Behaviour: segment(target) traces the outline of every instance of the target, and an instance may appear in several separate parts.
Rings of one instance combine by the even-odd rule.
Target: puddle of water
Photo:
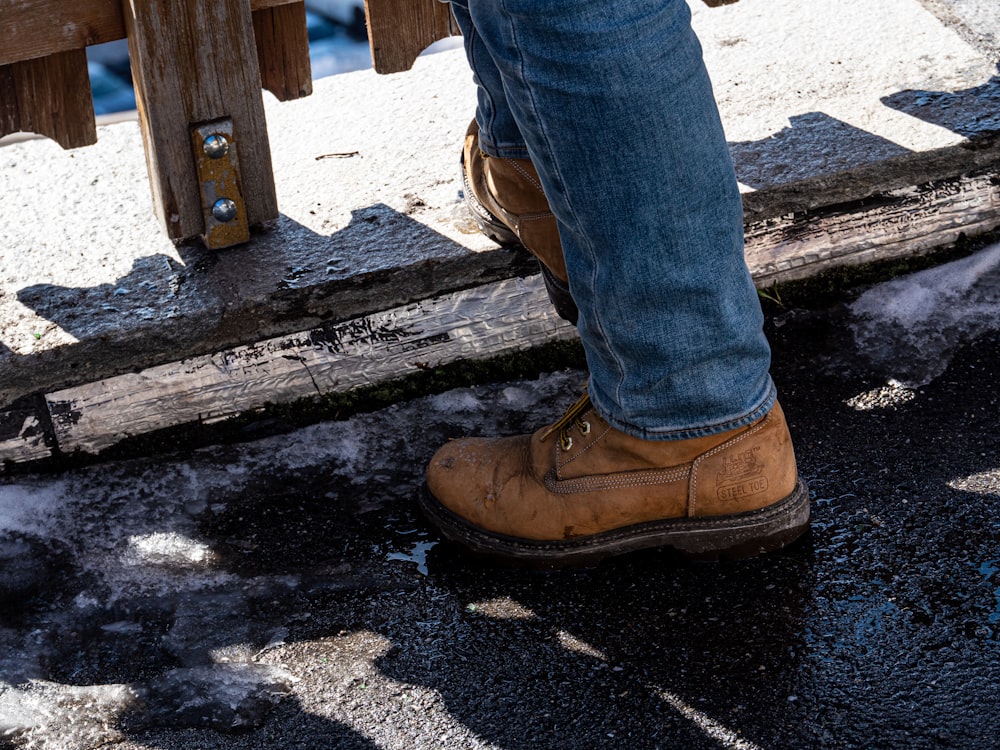
[[[427,563],[427,553],[439,543],[436,541],[419,541],[414,543],[408,552],[392,552],[387,555],[386,559],[392,561],[401,561],[415,564],[418,572],[425,576],[429,574]]]

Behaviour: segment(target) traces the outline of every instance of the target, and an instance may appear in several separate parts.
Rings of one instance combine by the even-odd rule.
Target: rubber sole
[[[593,567],[608,558],[644,549],[669,547],[688,559],[707,560],[744,559],[782,548],[802,536],[808,529],[810,511],[808,487],[800,479],[795,491],[783,500],[759,510],[727,516],[672,519],[644,523],[570,540],[539,541],[492,533],[475,526],[446,508],[424,486],[419,502],[424,513],[445,537],[466,547],[475,554],[515,565],[544,568]]]

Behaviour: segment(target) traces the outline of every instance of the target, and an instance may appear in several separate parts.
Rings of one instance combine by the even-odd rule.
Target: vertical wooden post
[[[249,226],[278,217],[270,152],[260,88],[261,82],[249,0],[122,0],[137,100],[155,208],[171,239],[184,239],[204,234],[206,229],[197,169],[191,143],[193,130],[202,124],[220,120],[231,120],[240,171],[238,180]]]
[[[16,132],[32,132],[49,137],[66,149],[95,144],[97,138],[85,49],[76,49],[0,66],[0,136]]]
[[[302,1],[290,4],[255,10],[252,15],[262,87],[270,91],[280,102],[303,97],[312,93],[312,81],[305,5]]]

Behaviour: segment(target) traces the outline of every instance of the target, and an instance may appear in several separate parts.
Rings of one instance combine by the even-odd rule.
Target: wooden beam
[[[372,59],[376,72],[386,74],[408,70],[421,52],[434,42],[461,33],[450,10],[450,5],[436,0],[365,0],[365,8]]]
[[[56,0],[0,0],[0,65],[46,56],[56,53],[125,38],[126,28],[121,3],[117,0],[75,0],[71,2],[60,2]],[[298,2],[302,0],[250,0],[251,11]]]
[[[36,133],[52,139],[67,149],[95,144],[97,139],[96,127],[85,50],[79,49],[0,66],[0,137],[13,133],[22,132]]]
[[[261,82],[249,4],[211,0],[124,0],[132,70],[154,204],[159,217],[171,239],[185,239],[201,235],[205,230],[200,186],[190,142],[192,128],[203,123],[231,119],[240,170],[239,180],[250,226],[278,217],[269,144],[260,89]]]
[[[853,201],[794,212],[746,223],[746,259],[756,284],[764,288],[772,284],[811,277],[830,269],[914,256],[954,243],[963,235],[974,236],[996,230],[1000,225],[1000,163],[993,169],[919,185],[887,190]]]
[[[129,437],[191,422],[210,422],[261,408],[269,403],[287,403],[403,377],[424,368],[462,359],[486,357],[576,337],[576,329],[556,316],[548,300],[540,275],[522,279],[510,279],[350,320],[221,352],[152,368],[45,395],[57,444],[61,452],[97,453]],[[12,443],[9,457],[0,452],[0,465],[6,457],[16,461],[21,445]]]

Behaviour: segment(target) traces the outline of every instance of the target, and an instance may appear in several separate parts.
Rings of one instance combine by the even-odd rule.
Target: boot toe
[[[519,485],[523,477],[524,456],[528,446],[522,437],[507,438],[467,438],[451,441],[440,448],[431,459],[426,474],[426,489],[445,509],[477,527],[499,533],[510,533],[514,531],[505,520],[509,506],[523,494]]]

